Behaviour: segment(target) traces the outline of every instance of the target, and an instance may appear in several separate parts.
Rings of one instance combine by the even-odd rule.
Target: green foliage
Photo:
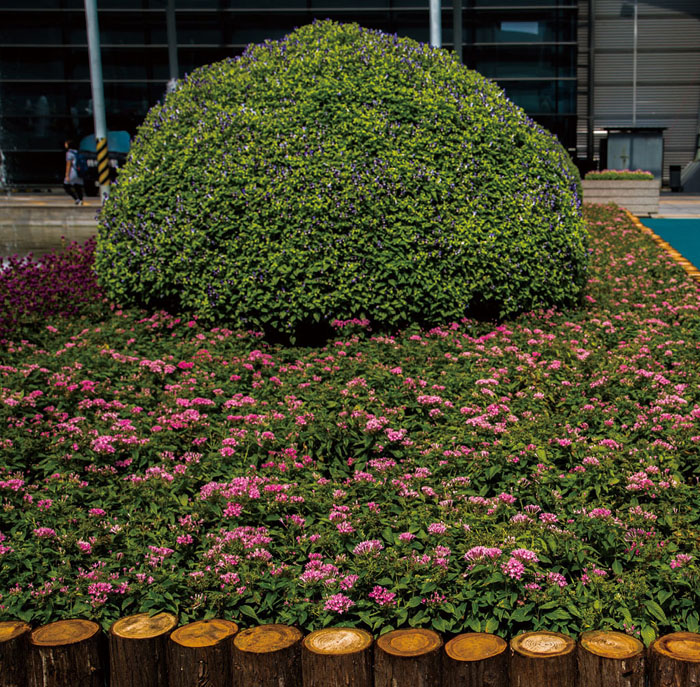
[[[95,264],[101,284],[116,301],[179,309],[202,317],[291,335],[309,326],[328,326],[334,319],[369,318],[375,325],[436,324],[480,314],[504,316],[540,307],[576,303],[586,278],[587,252],[576,178],[569,157],[557,141],[506,98],[498,86],[460,64],[451,53],[379,32],[326,21],[303,27],[281,41],[250,46],[242,56],[197,69],[149,113],[102,214]]]
[[[600,171],[590,171],[585,176],[585,180],[653,180],[654,176],[651,172],[639,170],[632,171],[630,170],[604,170]]]

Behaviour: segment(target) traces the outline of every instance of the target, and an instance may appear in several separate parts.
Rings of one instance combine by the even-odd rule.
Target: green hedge
[[[508,99],[495,84],[461,65],[452,54],[411,40],[325,20],[301,28],[280,41],[249,46],[244,55],[197,69],[148,114],[101,216],[95,263],[101,285],[117,301],[178,309],[208,319],[294,336],[314,325],[329,325],[334,319],[368,318],[376,325],[434,324],[480,314],[504,316],[535,308],[576,303],[585,280],[587,255],[576,175],[562,146]]]
[[[654,176],[651,172],[640,170],[630,171],[632,170],[604,170],[600,171],[590,171],[585,176],[585,180],[653,180]]]

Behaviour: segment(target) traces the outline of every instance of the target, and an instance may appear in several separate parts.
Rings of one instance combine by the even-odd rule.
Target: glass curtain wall
[[[577,0],[463,0],[463,59],[465,64],[498,83],[505,91],[509,98],[524,109],[532,118],[557,135],[564,146],[571,152],[575,152],[576,139],[577,73],[577,28],[578,6]]]
[[[0,0],[0,148],[4,155],[9,184],[43,186],[62,182],[63,140],[68,136],[78,139],[93,132],[91,88],[83,0],[36,0],[23,4],[18,0]],[[556,133],[567,147],[574,146],[576,90],[576,3],[562,0],[463,0],[463,62],[498,82],[511,98],[542,124]],[[178,63],[181,76],[204,64],[240,54],[248,43],[279,38],[316,18],[350,22],[427,42],[429,38],[428,0],[174,0]],[[110,131],[127,130],[132,136],[150,107],[164,96],[169,75],[167,23],[167,0],[98,0],[107,124]],[[443,0],[443,47],[452,49],[452,6]]]

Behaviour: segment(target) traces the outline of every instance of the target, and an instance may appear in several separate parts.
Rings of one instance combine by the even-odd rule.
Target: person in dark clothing
[[[76,205],[83,205],[83,193],[84,181],[78,174],[76,168],[76,160],[77,152],[71,139],[67,139],[64,143],[64,147],[66,151],[65,161],[64,186],[66,193],[74,199]]]

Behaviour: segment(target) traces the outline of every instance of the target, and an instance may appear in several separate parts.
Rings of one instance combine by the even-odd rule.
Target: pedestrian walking
[[[78,152],[75,148],[72,139],[67,139],[64,143],[64,147],[66,151],[65,160],[64,188],[67,194],[73,198],[76,205],[83,205],[83,195],[84,179],[78,174],[77,165]]]

